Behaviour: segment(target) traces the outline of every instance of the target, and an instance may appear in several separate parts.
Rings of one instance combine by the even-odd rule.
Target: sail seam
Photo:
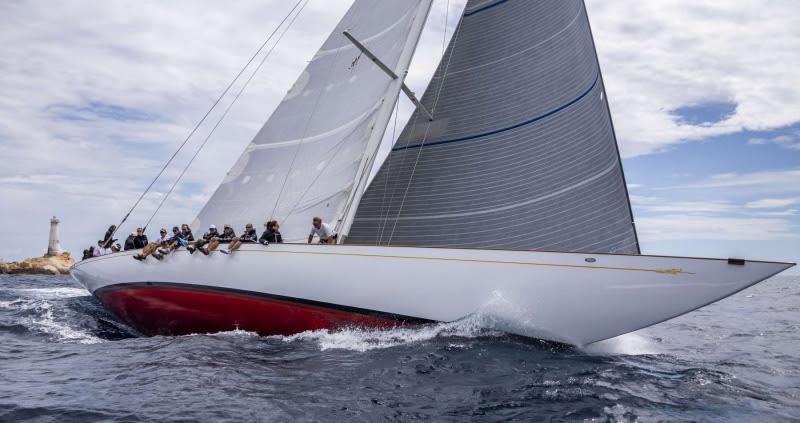
[[[453,71],[448,74],[454,75],[472,71],[496,64],[521,55],[537,48],[555,39],[574,25],[581,16],[585,9],[581,8],[572,20],[568,24],[558,31],[554,33],[547,38],[539,42],[507,56],[464,69]],[[432,79],[438,79],[441,77],[433,76]]]
[[[440,145],[472,140],[504,132],[526,126],[551,116],[577,103],[589,94],[595,87],[599,79],[599,73],[597,73],[593,82],[589,88],[578,97],[563,105],[555,109],[526,121],[502,128],[478,134],[462,137],[446,140],[394,147],[391,151],[399,151],[425,147],[430,147]]]
[[[609,167],[587,179],[556,191],[533,199],[518,203],[495,208],[469,212],[444,214],[438,215],[424,215],[412,216],[396,217],[395,220],[416,220],[435,219],[461,217],[474,216],[508,210],[539,202],[565,193],[579,187],[583,186],[600,178],[614,170],[618,164],[615,160]],[[363,218],[364,221],[379,220],[379,218]]]

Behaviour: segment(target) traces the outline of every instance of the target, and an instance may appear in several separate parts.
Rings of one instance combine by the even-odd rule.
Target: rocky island
[[[63,252],[60,246],[58,226],[59,220],[54,216],[50,222],[50,232],[47,252],[45,256],[26,259],[18,262],[4,263],[0,257],[0,274],[42,274],[51,275],[68,274],[69,269],[75,263],[68,252]]]
[[[54,255],[26,259],[18,262],[4,263],[0,258],[0,274],[46,274],[51,275],[68,274],[69,268],[75,263],[68,252],[65,252]]]

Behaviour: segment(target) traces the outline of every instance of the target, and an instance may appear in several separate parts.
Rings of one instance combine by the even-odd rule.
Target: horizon
[[[756,2],[745,5],[722,2],[698,5],[684,0],[645,5],[632,1],[606,2],[586,0],[608,95],[643,254],[755,259],[800,262],[800,77],[796,71],[800,64],[800,5],[792,1]],[[61,246],[75,258],[120,219],[183,138],[288,7],[274,0],[268,8],[253,1],[227,5],[208,4],[205,15],[183,1],[166,5],[147,1],[135,9],[118,6],[125,3],[7,4],[0,6],[4,43],[0,69],[8,77],[0,83],[7,98],[0,103],[0,144],[10,165],[0,170],[0,194],[5,200],[0,215],[4,222],[0,258],[8,262],[46,253],[51,216],[59,217]],[[350,4],[344,1],[331,5],[312,2],[201,155],[148,233],[192,220]],[[415,92],[423,92],[463,8],[465,1],[435,3],[406,82]],[[116,236],[122,239],[145,220],[194,150],[192,143]],[[414,105],[401,98],[398,126],[407,120]],[[391,146],[391,128],[385,134],[380,162]],[[797,266],[786,273],[800,274]]]

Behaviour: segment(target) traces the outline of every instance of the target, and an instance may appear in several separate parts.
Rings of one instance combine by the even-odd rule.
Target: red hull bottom
[[[327,329],[335,330],[345,327],[390,328],[411,323],[425,323],[410,318],[327,304],[255,294],[239,291],[211,289],[203,287],[153,284],[136,284],[107,287],[95,293],[104,305],[118,317],[144,335],[179,335],[228,331],[237,329],[256,332],[260,335],[290,335],[310,330]]]

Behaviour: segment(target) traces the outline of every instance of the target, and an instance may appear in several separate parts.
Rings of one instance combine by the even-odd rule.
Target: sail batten
[[[459,23],[458,36],[454,36],[421,101],[429,109],[435,105],[434,122],[426,123],[419,111],[413,114],[362,200],[347,242],[383,245],[513,248],[592,252],[638,253],[638,245],[627,196],[627,191],[585,6],[581,0],[517,0],[469,1]]]

